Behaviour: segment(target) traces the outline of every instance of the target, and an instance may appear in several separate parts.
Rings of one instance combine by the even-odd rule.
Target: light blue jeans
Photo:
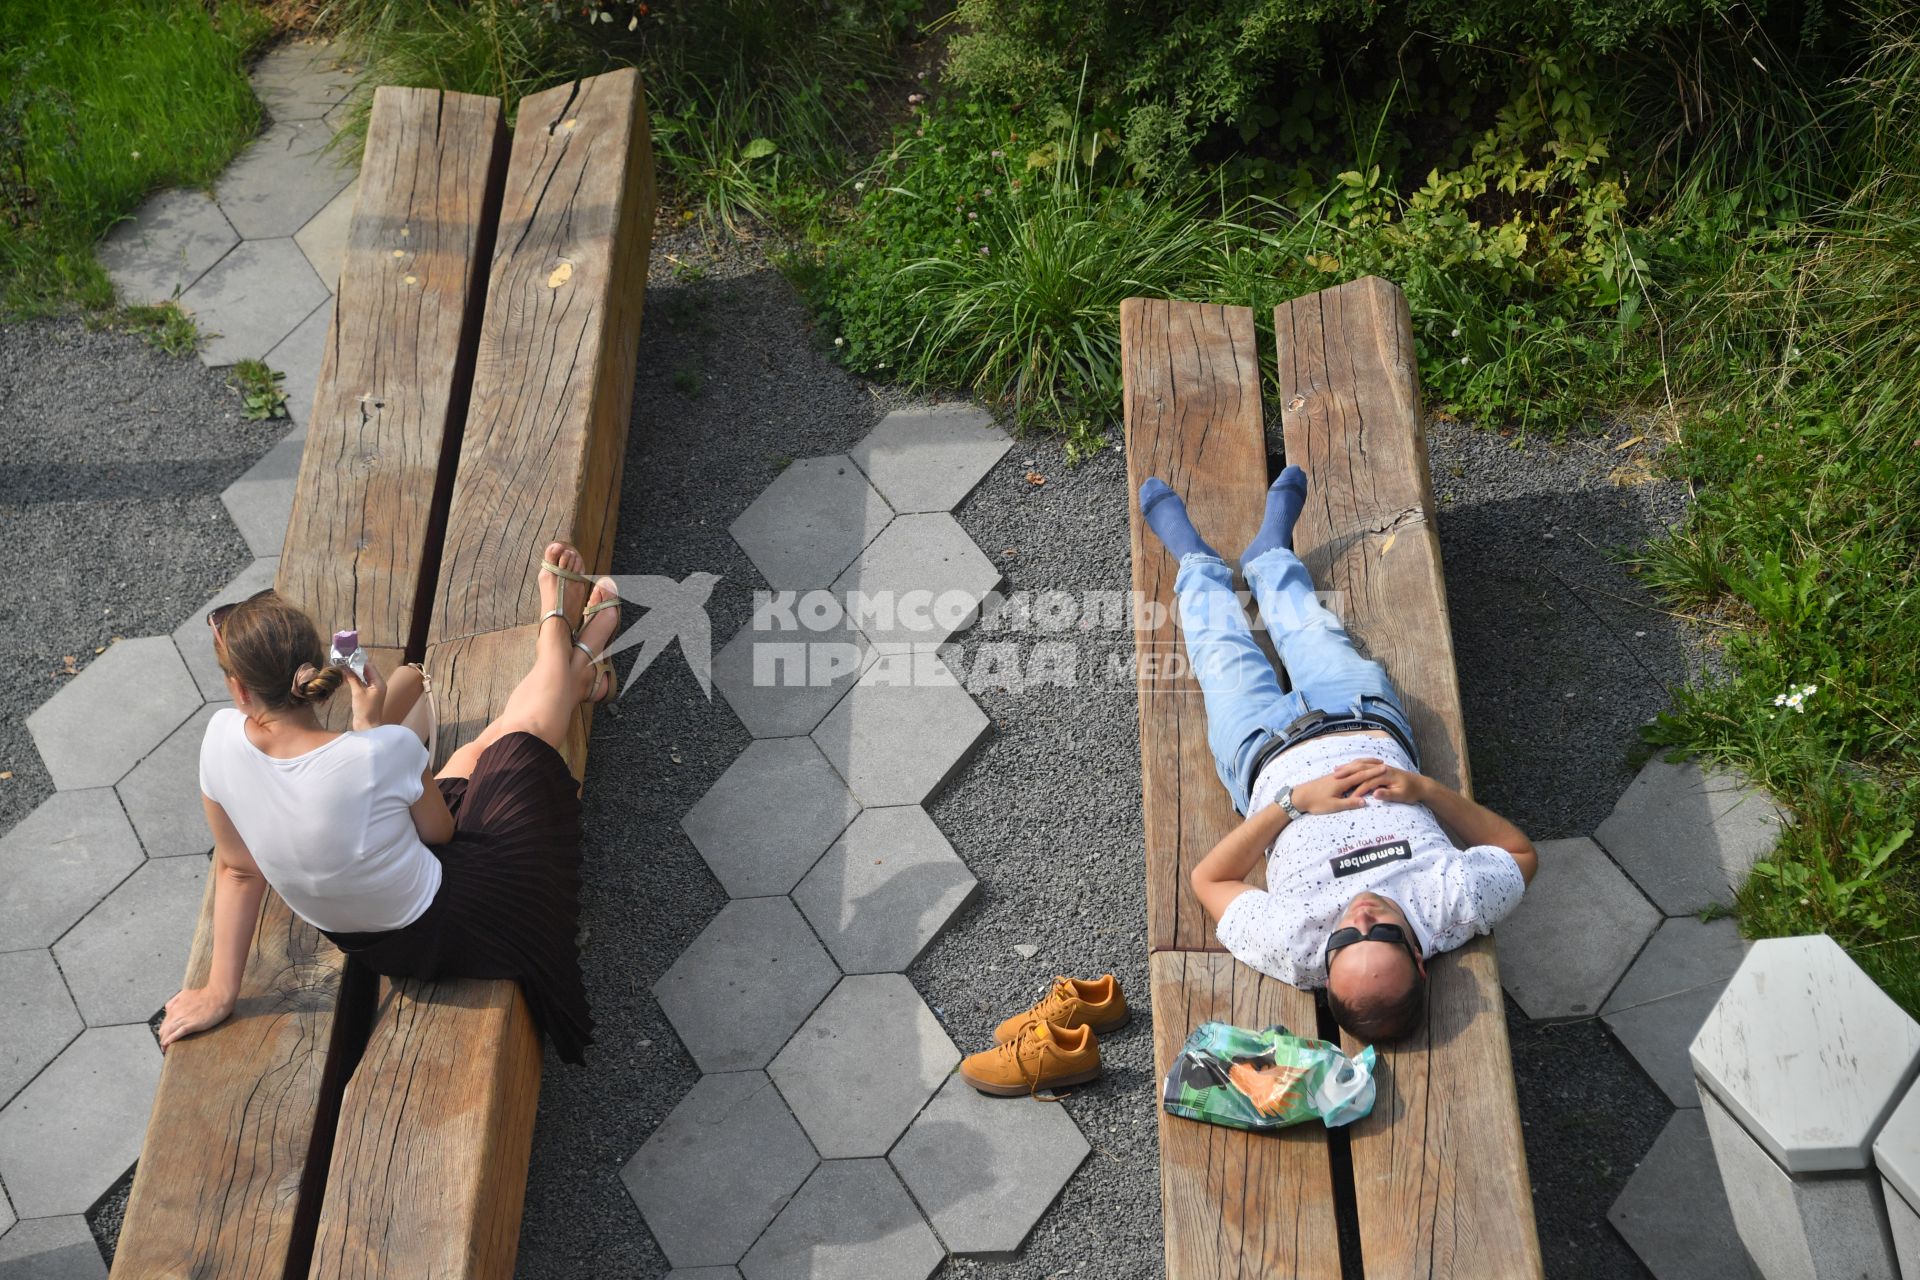
[[[1257,768],[1275,738],[1312,736],[1311,731],[1287,735],[1289,725],[1312,710],[1334,717],[1361,717],[1395,728],[1410,751],[1414,749],[1413,734],[1396,693],[1380,664],[1359,656],[1339,619],[1316,599],[1310,573],[1294,552],[1278,548],[1265,552],[1245,567],[1247,581],[1293,688],[1285,692],[1270,661],[1256,641],[1249,618],[1233,588],[1233,571],[1221,557],[1197,553],[1182,557],[1176,581],[1179,621],[1195,678],[1203,691],[1210,746],[1219,775],[1240,814],[1246,814]]]

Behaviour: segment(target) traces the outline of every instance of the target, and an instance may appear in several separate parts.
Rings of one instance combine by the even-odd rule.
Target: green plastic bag
[[[1328,1128],[1343,1126],[1370,1113],[1375,1100],[1374,1049],[1369,1045],[1353,1058],[1329,1042],[1295,1036],[1279,1024],[1258,1032],[1220,1022],[1205,1022],[1190,1035],[1164,1083],[1163,1104],[1169,1114],[1247,1130],[1275,1130],[1318,1117]]]

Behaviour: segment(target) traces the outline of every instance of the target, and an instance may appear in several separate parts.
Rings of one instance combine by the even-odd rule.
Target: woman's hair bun
[[[303,681],[296,684],[292,690],[292,701],[303,704],[314,704],[326,701],[340,686],[343,680],[342,668],[330,665],[319,670]]]

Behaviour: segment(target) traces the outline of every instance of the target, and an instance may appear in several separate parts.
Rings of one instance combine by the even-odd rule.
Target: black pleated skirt
[[[562,1061],[583,1064],[593,1025],[586,997],[577,940],[580,870],[579,786],[558,751],[537,736],[522,732],[500,738],[482,753],[470,778],[438,780],[457,825],[451,841],[430,848],[442,864],[442,884],[425,912],[400,930],[326,934],[341,950],[379,974],[399,978],[518,979],[537,1028],[549,1037]]]

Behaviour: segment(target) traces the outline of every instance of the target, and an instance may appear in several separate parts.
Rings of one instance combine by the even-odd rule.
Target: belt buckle
[[[1298,734],[1314,728],[1329,719],[1328,713],[1320,709],[1310,709],[1291,722],[1282,732],[1282,737],[1290,740]]]

